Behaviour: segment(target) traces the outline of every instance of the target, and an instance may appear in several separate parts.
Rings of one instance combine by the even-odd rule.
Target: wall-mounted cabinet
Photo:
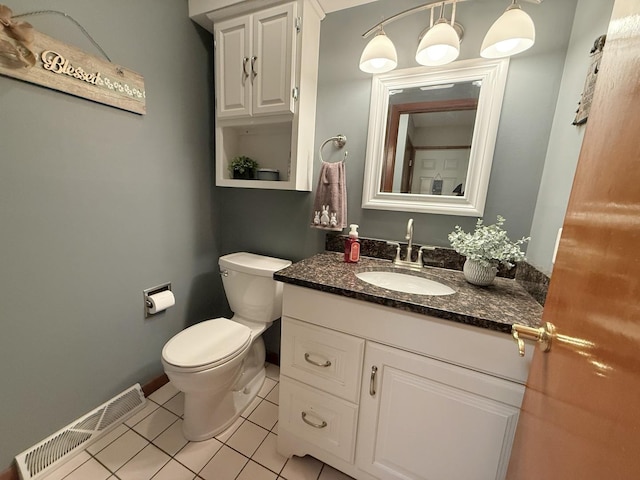
[[[215,57],[216,81],[216,113],[218,119],[245,117],[295,112],[293,63],[292,54],[297,5],[293,3],[288,3],[236,18],[227,20],[215,25],[216,53]]]
[[[215,117],[216,156],[216,186],[310,191],[312,187],[317,80],[320,22],[325,15],[316,0],[298,0],[278,3],[253,1],[241,2],[231,7],[206,13],[211,22],[215,41],[214,57],[216,106]],[[247,156],[257,161],[260,169],[279,170],[279,180],[236,180],[227,167],[235,156]]]

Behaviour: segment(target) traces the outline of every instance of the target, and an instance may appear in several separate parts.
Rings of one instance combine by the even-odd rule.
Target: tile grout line
[[[119,480],[120,478],[117,473],[119,471],[150,445],[157,449],[169,458],[149,480],[158,475],[163,468],[173,460],[194,474],[198,480],[201,479],[200,474],[211,460],[217,455],[220,450],[217,451],[198,472],[196,472],[178,460],[175,456],[192,442],[189,441],[173,455],[163,449],[153,442],[180,420],[184,418],[168,408],[164,405],[180,395],[180,391],[161,404],[150,398],[145,398],[157,406],[153,411],[143,417],[133,425],[127,425],[124,421],[121,425],[125,426],[126,430],[94,454],[85,449],[83,450],[89,455],[89,459],[65,475],[63,480],[70,476],[80,467],[93,459],[107,471],[112,476]],[[103,451],[117,441],[131,430],[133,432],[147,443],[141,450],[136,453],[122,465],[113,471],[97,458],[98,454]],[[246,458],[247,462],[236,476],[236,480],[248,464],[252,461],[263,468],[275,474],[278,479],[285,478],[280,475],[291,458],[287,458],[280,470],[276,472],[268,467],[253,459],[253,457],[259,449],[269,437],[270,432],[277,436],[272,430],[279,424],[277,420],[269,430],[253,421],[248,418],[259,406],[264,401],[279,408],[279,405],[265,398],[280,384],[280,380],[265,376],[276,383],[262,397],[257,395],[260,401],[247,417],[238,416],[244,421],[248,421],[252,424],[267,432],[267,434],[249,457],[234,448],[227,443],[236,433],[240,426],[223,442],[218,441],[223,445]],[[152,414],[158,410],[158,408],[162,408],[177,418],[150,440],[133,428],[146,419]],[[324,463],[318,475],[318,478],[324,467]]]

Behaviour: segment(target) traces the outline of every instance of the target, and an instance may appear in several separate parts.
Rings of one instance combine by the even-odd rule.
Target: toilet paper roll
[[[170,307],[175,306],[175,298],[173,294],[170,290],[165,290],[158,293],[148,296],[148,300],[149,300],[151,304],[149,307],[149,313],[152,314],[158,313],[165,310]]]

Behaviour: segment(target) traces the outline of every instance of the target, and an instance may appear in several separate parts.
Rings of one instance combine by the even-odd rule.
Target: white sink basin
[[[373,285],[387,289],[412,294],[416,294],[437,296],[448,295],[455,293],[453,289],[446,285],[423,277],[397,272],[383,271],[366,271],[355,273],[357,277],[362,280]]]

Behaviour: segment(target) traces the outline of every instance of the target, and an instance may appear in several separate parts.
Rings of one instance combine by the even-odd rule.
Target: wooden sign
[[[35,58],[35,64],[31,66],[16,65],[15,59],[0,55],[0,74],[46,87],[139,114],[146,114],[146,98],[143,77],[135,72],[88,54],[78,49],[33,30],[33,40],[25,45]],[[7,42],[16,46],[16,39],[0,24],[0,44]]]

